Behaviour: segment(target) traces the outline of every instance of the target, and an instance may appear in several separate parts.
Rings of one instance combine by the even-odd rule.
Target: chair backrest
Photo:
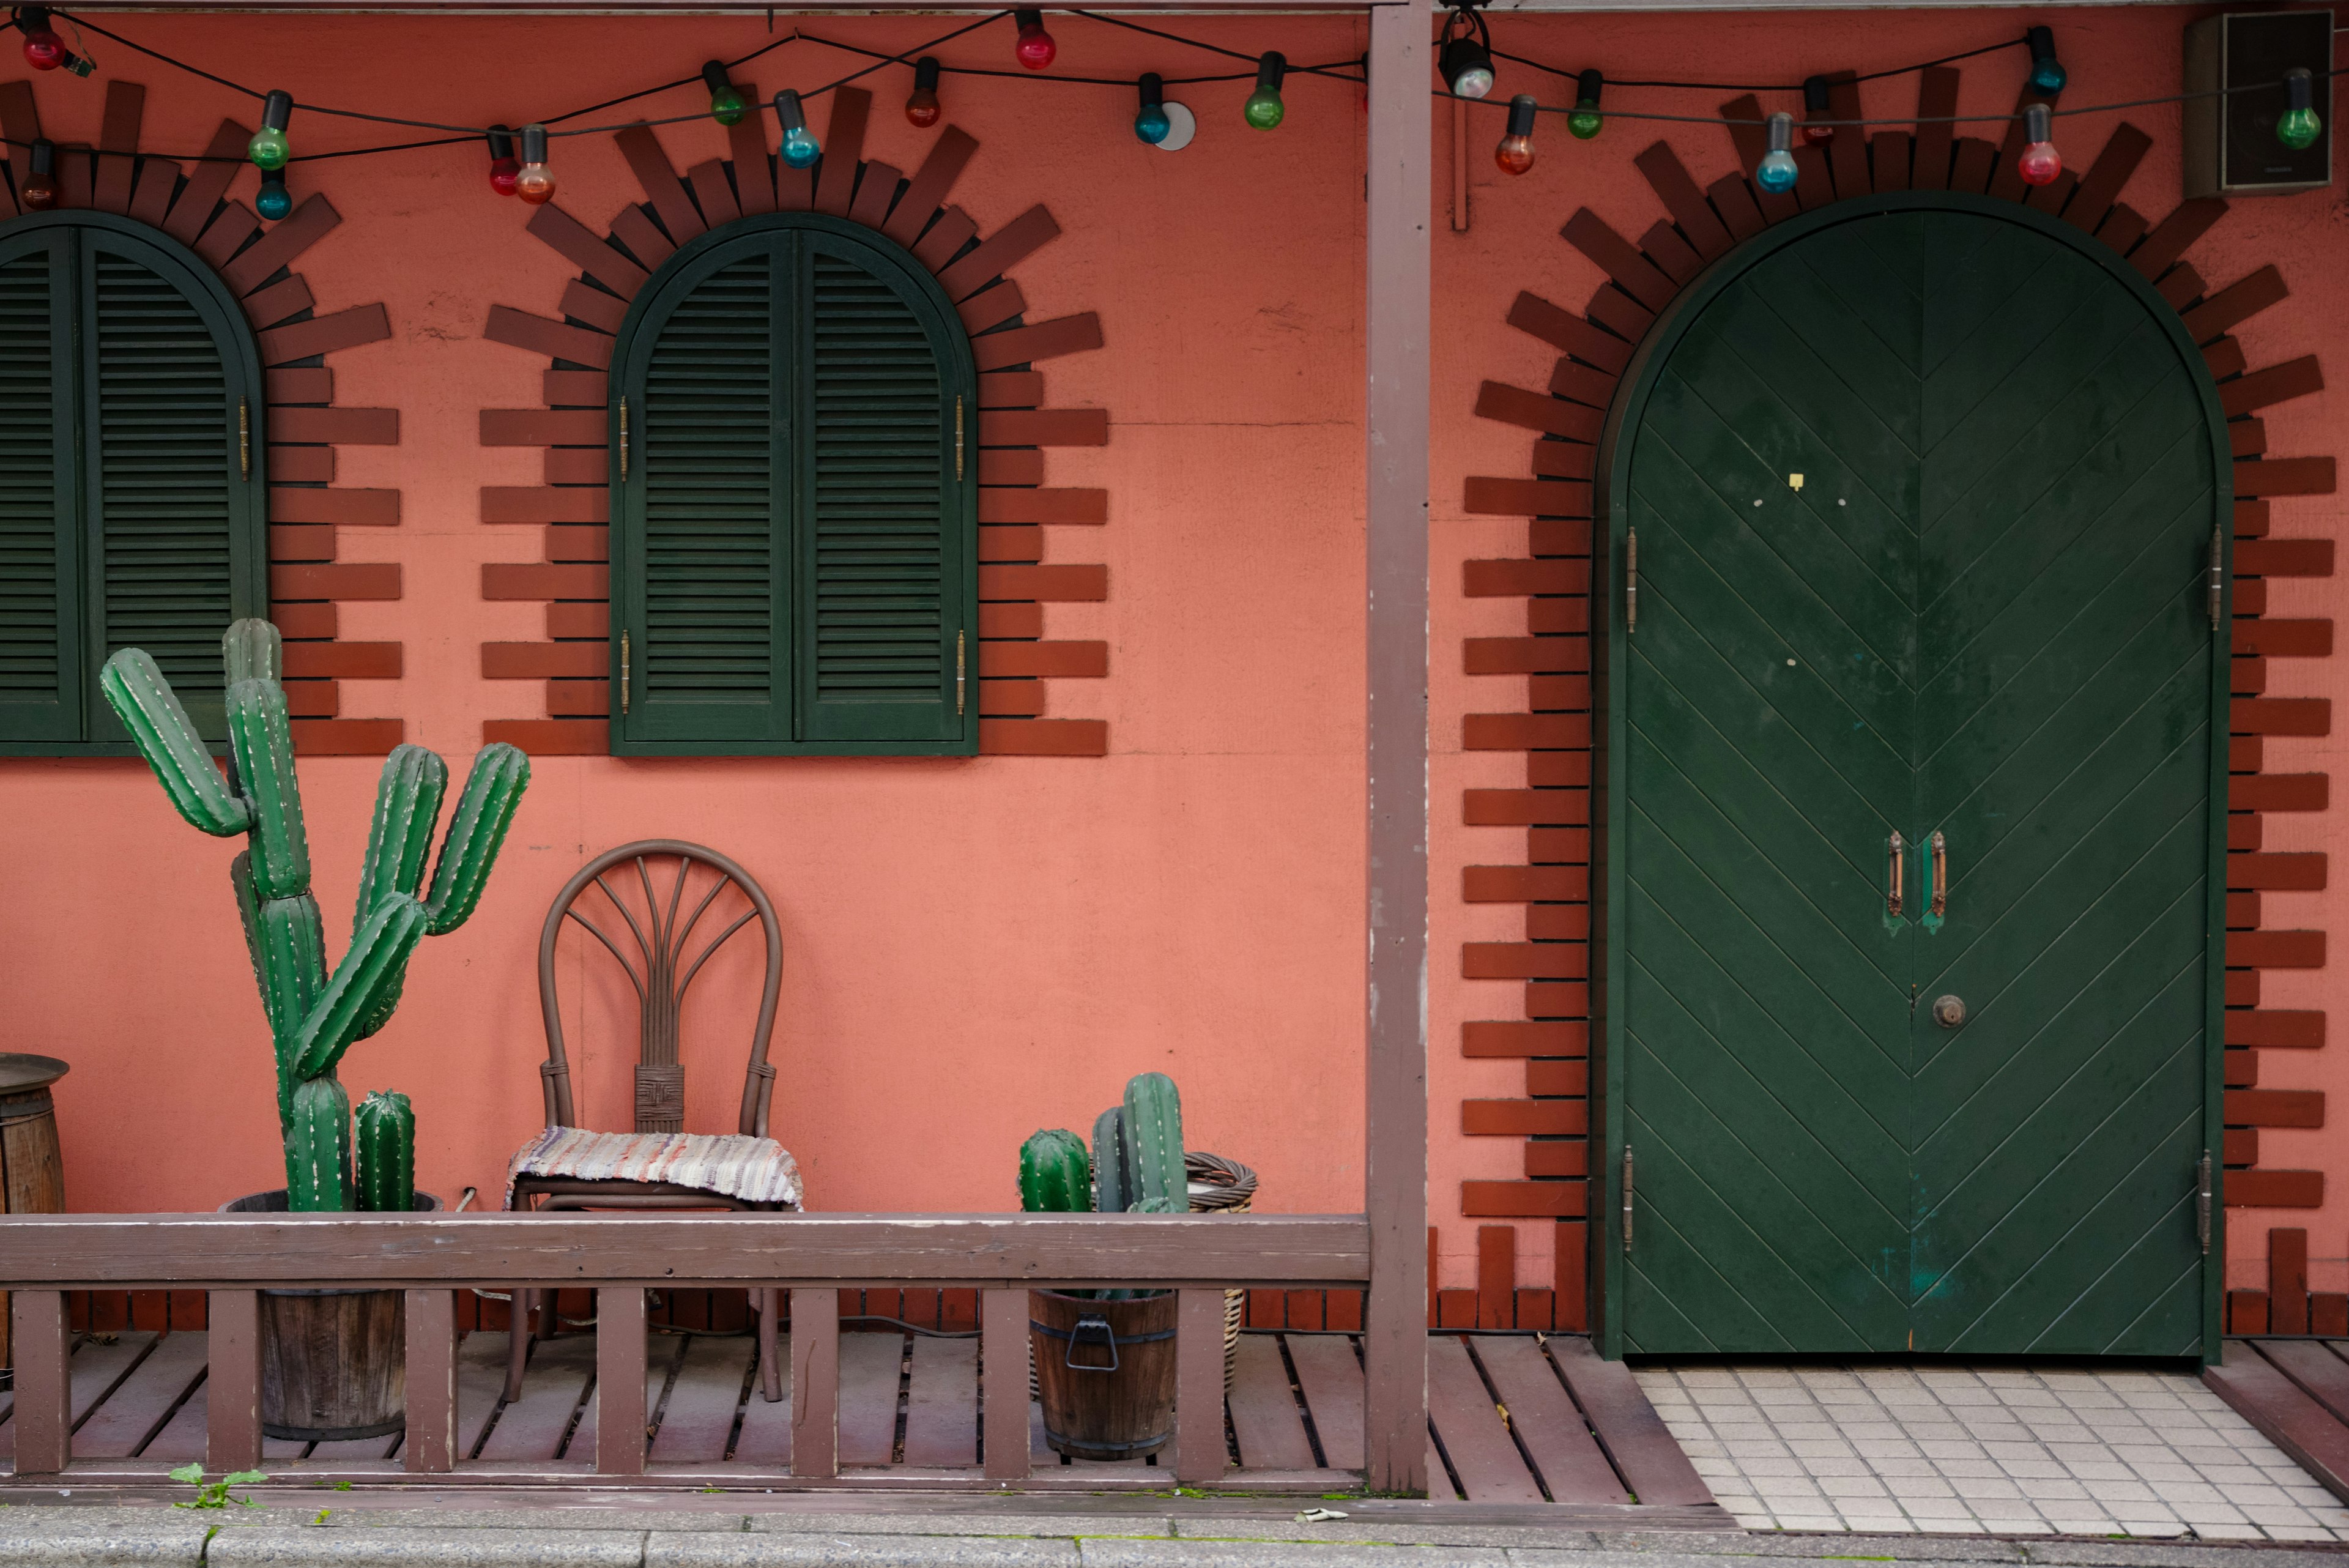
[[[556,989],[555,951],[564,920],[577,922],[618,961],[641,1001],[639,1059],[635,1079],[635,1131],[683,1131],[683,1069],[678,1055],[679,1018],[685,992],[709,957],[755,917],[764,932],[766,953],[764,983],[743,1091],[739,1131],[766,1137],[774,1072],[767,1060],[782,975],[782,944],[772,905],[755,879],[731,859],[706,847],[682,841],[652,839],[625,845],[594,858],[565,884],[549,909],[539,947],[539,977],[549,1060],[541,1065],[549,1125],[576,1126]],[[696,927],[730,886],[750,906],[687,958]],[[633,943],[636,961],[602,928],[574,906],[592,887],[603,897],[589,911],[618,916]]]

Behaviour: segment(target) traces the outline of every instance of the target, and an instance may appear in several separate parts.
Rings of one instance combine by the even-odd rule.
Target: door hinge
[[[957,646],[956,687],[956,713],[959,717],[964,715],[966,703],[966,681],[967,672],[966,644],[967,631],[958,629]]]
[[[957,482],[963,481],[965,472],[965,421],[963,398],[957,395],[955,405],[955,475]]]
[[[2206,1148],[2199,1161],[2198,1181],[2198,1235],[2202,1253],[2206,1255],[2209,1252],[2212,1226],[2213,1169],[2210,1153]]]
[[[240,399],[238,426],[238,448],[241,478],[251,478],[250,450],[250,422],[249,400]]]
[[[2220,630],[2223,580],[2222,556],[2223,551],[2223,533],[2221,527],[2214,527],[2210,541],[2207,588],[2209,618],[2213,632]]]
[[[629,468],[629,418],[627,399],[624,395],[619,401],[618,421],[619,478],[624,482],[627,479]]]
[[[620,638],[619,663],[620,683],[620,708],[623,714],[628,713],[630,707],[630,634],[624,628]]]
[[[1626,635],[1635,632],[1638,610],[1638,552],[1636,528],[1627,529],[1625,582]]]
[[[1628,1143],[1622,1151],[1621,1163],[1621,1232],[1623,1251],[1628,1253],[1631,1249],[1634,1227],[1634,1170],[1632,1148]]]

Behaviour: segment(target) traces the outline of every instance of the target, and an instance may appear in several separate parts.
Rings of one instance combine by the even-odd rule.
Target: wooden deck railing
[[[1364,1216],[901,1215],[439,1216],[150,1214],[0,1217],[0,1287],[13,1292],[16,1473],[59,1475],[71,1464],[72,1409],[65,1292],[93,1289],[202,1289],[209,1293],[208,1461],[212,1469],[254,1469],[262,1458],[258,1294],[261,1288],[375,1287],[406,1291],[408,1472],[440,1476],[459,1468],[455,1291],[473,1286],[599,1288],[595,1350],[597,1386],[615,1390],[642,1386],[648,1333],[643,1287],[779,1286],[791,1291],[792,1477],[819,1483],[838,1478],[839,1289],[879,1285],[979,1289],[984,1480],[1014,1485],[1030,1476],[1028,1289],[1141,1286],[1178,1290],[1176,1480],[1197,1484],[1224,1475],[1223,1292],[1228,1288],[1363,1288],[1370,1282],[1370,1230]],[[592,1474],[632,1477],[647,1472],[646,1415],[634,1399],[597,1399]],[[1213,1420],[1180,1421],[1182,1412],[1213,1408]]]

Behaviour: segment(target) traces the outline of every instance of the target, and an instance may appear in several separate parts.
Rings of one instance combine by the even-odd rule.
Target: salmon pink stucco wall
[[[1524,636],[1525,599],[1464,597],[1462,562],[1525,555],[1525,520],[1466,514],[1462,483],[1466,475],[1527,476],[1530,432],[1471,415],[1482,380],[1543,389],[1557,350],[1504,322],[1520,289],[1578,313],[1605,277],[1558,233],[1583,206],[1633,241],[1667,213],[1632,159],[1657,140],[1669,140],[1701,188],[1737,167],[1729,134],[1717,125],[1612,120],[1588,144],[1568,138],[1560,117],[1541,117],[1531,171],[1508,177],[1492,161],[1506,96],[1526,91],[1560,104],[1572,83],[1502,60],[1491,100],[1469,110],[1467,230],[1454,229],[1450,105],[1436,112],[1432,484],[1432,826],[1431,1216],[1441,1224],[1440,1284],[1475,1285],[1478,1226],[1516,1224],[1518,1286],[1551,1283],[1552,1222],[1459,1218],[1462,1181],[1521,1179],[1522,1138],[1459,1136],[1461,1101],[1525,1096],[1525,1067],[1515,1059],[1464,1059],[1459,1026],[1469,1020],[1524,1018],[1519,982],[1460,980],[1462,942],[1523,942],[1525,906],[1462,901],[1461,866],[1525,864],[1526,829],[1463,826],[1463,788],[1525,788],[1526,753],[1462,749],[1462,715],[1526,711],[1527,678],[1463,675],[1462,638]],[[2109,5],[2069,8],[1541,16],[1493,12],[1495,47],[1570,71],[1597,66],[1610,78],[1768,85],[1842,69],[1869,74],[2020,37],[2027,25],[2050,25],[2070,77],[2067,109],[2181,92],[2182,28],[2209,9]],[[2316,353],[2334,389],[2262,410],[2271,454],[2338,457],[2349,371],[2349,283],[2338,263],[2349,229],[2341,175],[2329,191],[2242,200],[2187,254],[2214,291],[2273,262],[2292,296],[2235,330],[2252,369]],[[2325,1129],[2262,1129],[2259,1167],[2324,1172],[2323,1208],[2230,1211],[2230,1286],[2262,1288],[2270,1227],[2306,1227],[2314,1289],[2349,1288],[2349,1160],[2339,1129],[2349,1110],[2349,1057],[2337,967],[2264,972],[2261,1008],[2333,1010],[2333,1043],[2325,1049],[2259,1051],[2260,1086],[2326,1091],[2332,1106]],[[2055,136],[2069,167],[2084,169],[2124,119],[2155,140],[2121,198],[2156,221],[2181,200],[2180,111],[2173,105],[2059,118]],[[1960,114],[2009,114],[2029,58],[2012,49],[1964,62]],[[2338,781],[2330,812],[2264,815],[2267,851],[2338,851],[2344,847]],[[2336,699],[2349,692],[2349,665],[2335,658],[2270,659],[2267,695]],[[2342,932],[2343,895],[2328,891],[2265,894],[2261,929]],[[1609,109],[1712,117],[1733,92],[1609,88]],[[2343,508],[2332,494],[2277,500],[2274,536],[2338,539]],[[2265,772],[2339,774],[2339,731],[2325,738],[2268,738]],[[2338,577],[2271,578],[2270,618],[2333,617]],[[1865,84],[1863,111],[1888,119],[1917,112],[1914,75]],[[1764,109],[1802,111],[1799,93],[1764,93]],[[1999,139],[2002,126],[1972,124],[1958,133]]]
[[[1065,232],[1016,269],[1032,320],[1097,310],[1108,346],[1046,366],[1050,404],[1110,410],[1108,446],[1048,452],[1047,483],[1108,488],[1108,526],[1057,529],[1047,559],[1108,563],[1108,602],[1048,606],[1046,637],[1109,642],[1107,680],[1053,682],[1054,714],[1109,721],[1106,758],[703,761],[543,757],[474,920],[421,948],[393,1023],[345,1061],[353,1092],[396,1085],[416,1099],[422,1184],[499,1191],[506,1156],[541,1125],[536,933],[553,893],[593,853],[643,836],[698,839],[742,860],[775,898],[787,948],[773,1127],[803,1164],[811,1207],[873,1210],[1012,1209],[1018,1143],[1038,1127],[1089,1127],[1136,1071],[1166,1070],[1183,1086],[1192,1143],[1256,1166],[1269,1210],[1360,1209],[1362,1053],[1361,91],[1353,84],[1297,76],[1278,136],[1241,123],[1247,80],[1171,88],[1204,122],[1192,149],[1170,155],[1136,141],[1131,88],[948,77],[947,116],[981,143],[953,197],[988,233],[1040,201]],[[139,763],[0,761],[0,854],[12,892],[0,917],[0,1008],[11,1048],[56,1053],[75,1067],[57,1093],[71,1204],[81,1210],[194,1210],[281,1182],[265,1034],[226,878],[236,848],[180,823]],[[540,559],[541,530],[481,524],[481,487],[542,483],[536,452],[481,445],[480,410],[538,407],[544,359],[482,337],[494,303],[551,317],[574,266],[523,231],[529,209],[492,193],[480,143],[291,167],[293,193],[326,192],[344,221],[298,261],[321,313],[382,299],[392,338],[333,357],[338,403],[400,410],[398,446],[341,448],[336,484],[401,491],[399,527],[340,530],[342,558],[398,562],[402,598],[342,606],[342,637],[404,642],[404,679],[342,685],[345,715],[396,717],[460,771],[491,719],[538,716],[540,684],[481,679],[481,643],[543,638],[542,606],[483,600],[482,564]],[[121,15],[109,24],[138,42],[295,99],[464,124],[548,118],[755,49],[792,25],[752,16],[441,18]],[[50,137],[94,143],[108,77],[146,84],[145,148],[195,152],[247,100],[95,37],[99,76],[36,83]],[[731,1131],[757,981],[746,947],[698,980],[687,1013],[689,1127]],[[321,757],[302,763],[314,862],[335,950],[346,937],[378,762]],[[588,1002],[573,1032],[591,1123],[626,1127],[635,1018],[621,981],[564,946],[565,993]],[[1056,19],[1062,73],[1185,76],[1241,67],[1071,16]],[[1227,47],[1317,63],[1361,55],[1357,18],[1185,22]],[[642,195],[608,135],[554,141],[562,205],[596,225]],[[898,113],[911,72],[880,71],[866,154],[913,170],[935,138]],[[741,70],[760,89],[814,88],[870,61],[801,40]],[[808,31],[897,52],[961,26],[957,20],[816,18]],[[297,110],[290,133],[298,154],[417,137]],[[678,170],[727,150],[707,119],[658,130]],[[1009,22],[937,50],[952,65],[1010,66]],[[708,101],[698,83],[597,118],[693,114]]]

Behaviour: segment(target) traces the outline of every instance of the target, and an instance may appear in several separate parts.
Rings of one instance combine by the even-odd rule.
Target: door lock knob
[[[1967,1006],[1961,998],[1953,994],[1945,994],[1936,1000],[1931,1008],[1932,1016],[1939,1025],[1947,1029],[1954,1029],[1963,1025],[1967,1017]]]

